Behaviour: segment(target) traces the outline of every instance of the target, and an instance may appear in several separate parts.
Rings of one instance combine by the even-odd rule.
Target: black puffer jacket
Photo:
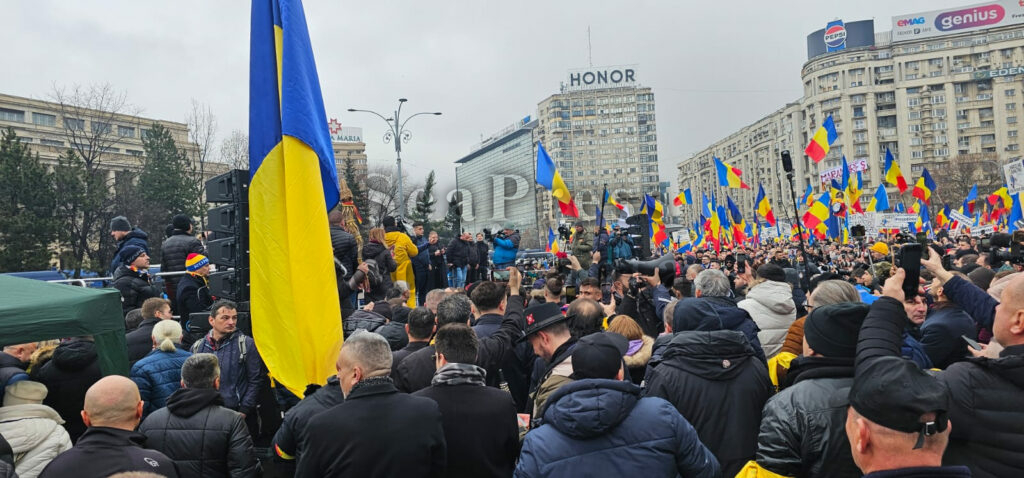
[[[457,237],[448,242],[446,255],[447,257],[447,262],[457,268],[468,266],[470,259],[470,249],[472,245],[471,243],[464,241],[461,238]]]
[[[477,255],[478,263],[482,266],[488,266],[489,263],[488,258],[489,247],[486,241],[479,241],[481,242],[476,242],[472,245],[477,249]]]
[[[375,312],[367,310],[357,310],[343,322],[343,337],[350,337],[356,330],[363,329],[370,332],[374,332],[385,325],[387,321],[385,317]]]
[[[85,394],[88,388],[102,377],[97,360],[98,356],[93,342],[85,340],[72,340],[61,344],[54,350],[52,359],[41,367],[34,379],[46,385],[48,391],[44,403],[58,412],[65,422],[65,426],[73,443],[85,432],[86,427],[83,422],[80,413],[83,408]]]
[[[762,467],[776,474],[795,477],[816,476],[843,477],[860,477],[862,474],[853,461],[849,443],[845,430],[845,423],[849,404],[848,395],[853,382],[853,358],[802,357],[793,361],[786,380],[792,384],[770,399],[765,406],[759,434],[756,462]]]
[[[344,278],[349,278],[355,271],[358,260],[358,245],[353,235],[340,226],[330,225],[330,231],[331,241],[334,255],[341,263],[345,267],[346,271]]]
[[[1004,348],[998,359],[974,358],[952,364],[944,371],[935,375],[949,387],[952,398],[948,416],[953,425],[943,465],[968,465],[974,477],[995,477],[1018,476],[1024,465],[1024,413],[1017,405],[1024,394],[1024,344]],[[900,356],[902,325],[906,320],[905,310],[900,302],[883,296],[873,303],[860,332],[857,355],[858,366],[879,355]],[[975,286],[963,282],[958,284],[957,297],[964,303],[976,303],[990,296]],[[947,284],[945,290],[951,290],[950,283],[963,280],[954,277]]]
[[[185,263],[188,255],[193,253],[206,255],[206,251],[201,241],[194,236],[185,231],[178,229],[174,229],[170,237],[164,240],[161,247],[161,272],[186,271]],[[181,276],[167,276],[163,279],[170,284],[173,290],[176,290],[176,284]]]
[[[141,307],[143,302],[147,299],[161,296],[162,291],[157,286],[150,283],[149,274],[133,270],[122,264],[114,273],[113,287],[121,293],[123,314],[127,314],[130,311]]]
[[[293,460],[298,458],[305,448],[306,434],[307,427],[313,416],[343,402],[344,398],[337,376],[331,376],[325,385],[311,394],[307,394],[305,398],[286,412],[282,423],[272,441],[273,448],[280,458],[287,460]]]
[[[148,234],[136,227],[120,240],[116,243],[117,248],[112,260],[110,270],[112,274],[123,264],[125,259],[122,255],[124,248],[128,246],[136,246],[142,248],[148,255],[150,252],[148,245]]]
[[[183,388],[174,392],[167,400],[167,406],[152,413],[139,427],[139,432],[147,436],[147,448],[159,450],[175,461],[180,477],[230,477],[234,478],[258,476],[260,467],[253,450],[253,443],[241,414],[222,406],[224,402],[217,389],[189,389]]]
[[[668,401],[693,425],[705,446],[717,457],[725,477],[733,477],[756,454],[758,432],[763,407],[773,391],[766,365],[757,358],[752,347],[741,332],[728,330],[679,332],[674,336],[659,360],[651,362],[645,379],[647,396],[660,397]]]

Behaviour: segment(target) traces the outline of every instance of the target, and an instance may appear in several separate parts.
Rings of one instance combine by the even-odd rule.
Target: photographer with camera
[[[520,243],[520,236],[519,232],[515,230],[515,226],[513,222],[509,221],[504,224],[503,230],[497,233],[492,235],[490,229],[484,229],[485,238],[492,243],[494,247],[494,251],[492,259],[494,270],[501,270],[506,269],[509,267],[514,267]]]
[[[951,465],[966,465],[976,477],[1016,476],[1024,466],[1024,412],[1018,407],[1006,407],[1006,403],[1017,403],[1024,392],[1024,277],[1013,278],[998,301],[968,281],[944,269],[939,254],[929,250],[928,259],[920,262],[943,286],[943,295],[969,312],[978,325],[992,329],[995,341],[1005,347],[997,356],[989,351],[990,345],[973,354],[983,356],[955,363],[934,375],[949,388],[952,398],[947,415],[953,425],[943,463]],[[908,274],[901,268],[883,284],[883,296],[872,305],[860,331],[856,357],[858,372],[870,360],[886,356],[899,356],[903,324],[907,319],[905,308],[906,290],[917,288],[915,283],[904,284]]]
[[[631,275],[616,310],[616,314],[627,315],[635,319],[642,329],[645,335],[656,337],[664,331],[663,311],[672,299],[672,295],[665,283],[671,284],[675,277],[675,262],[670,255],[648,261],[619,261],[615,264],[619,279],[623,281],[622,274]]]
[[[608,242],[607,251],[602,250],[603,257],[606,258],[606,264],[613,265],[619,259],[628,260],[633,258],[633,249],[634,245],[628,230],[623,228],[618,224],[613,225],[613,233]]]

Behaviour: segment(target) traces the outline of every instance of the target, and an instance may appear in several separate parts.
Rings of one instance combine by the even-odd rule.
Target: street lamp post
[[[398,183],[399,219],[404,219],[405,213],[405,205],[401,157],[401,143],[408,142],[411,138],[411,132],[405,129],[405,125],[414,117],[427,114],[432,115],[441,115],[441,112],[422,112],[411,115],[403,121],[400,116],[401,110],[404,103],[409,100],[405,98],[399,98],[399,104],[392,117],[388,118],[374,111],[350,108],[346,111],[353,112],[360,112],[371,113],[383,119],[388,125],[388,131],[384,134],[383,139],[385,143],[394,142],[396,156]]]

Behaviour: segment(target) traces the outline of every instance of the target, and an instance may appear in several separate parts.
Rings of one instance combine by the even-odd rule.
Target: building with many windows
[[[835,22],[807,37],[809,58],[801,70],[804,96],[678,163],[678,179],[681,190],[689,187],[697,198],[701,192],[727,192],[717,187],[712,155],[742,170],[744,179],[753,189],[727,191],[748,214],[752,210],[758,183],[763,184],[778,216],[792,216],[791,197],[779,157],[781,150],[792,152],[798,198],[809,183],[816,191],[840,174],[841,158],[845,156],[852,171],[862,171],[865,194],[861,199],[865,205],[880,182],[884,181],[885,150],[891,150],[911,186],[927,166],[941,187],[942,179],[933,173],[960,155],[991,163],[991,174],[997,174],[1002,164],[1021,159],[1018,120],[1024,97],[1024,8],[1014,1],[998,1],[984,6],[901,15],[892,19],[892,30],[875,34],[873,21]],[[816,164],[802,153],[812,135],[828,116],[833,117],[839,135],[825,159]],[[952,18],[995,7],[1003,13],[986,22],[952,22]],[[949,191],[945,202],[958,203],[967,191]],[[683,213],[684,220],[694,220],[695,210]],[[896,199],[898,191],[889,186],[890,198]]]
[[[621,204],[629,204],[632,211],[637,211],[644,193],[657,194],[659,186],[657,137],[654,95],[651,88],[640,86],[636,79],[636,70],[632,67],[594,68],[570,71],[558,94],[553,95],[538,103],[538,124],[536,136],[551,157],[573,195],[583,220],[593,223],[605,185]],[[548,201],[541,203],[539,217],[558,221],[558,207]],[[609,219],[615,214],[608,212]]]
[[[328,126],[331,137],[336,166],[339,178],[343,177],[347,162],[351,162],[356,178],[365,178],[367,173],[367,164],[366,145],[364,141],[362,127],[342,126],[336,119],[332,118],[328,122]]]

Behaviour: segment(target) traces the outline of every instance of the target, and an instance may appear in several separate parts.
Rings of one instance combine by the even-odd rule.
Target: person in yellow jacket
[[[408,307],[415,308],[416,304],[415,276],[411,262],[411,258],[416,256],[419,251],[410,238],[402,229],[398,227],[396,219],[391,216],[386,216],[382,222],[386,232],[385,238],[386,244],[392,251],[393,256],[397,265],[397,269],[391,273],[392,282],[403,280],[409,285],[410,293],[407,303]]]

